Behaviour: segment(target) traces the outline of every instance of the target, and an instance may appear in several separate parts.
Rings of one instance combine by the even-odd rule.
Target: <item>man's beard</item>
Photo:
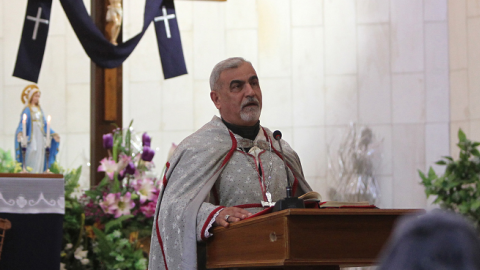
[[[261,113],[260,104],[260,103],[257,98],[253,97],[248,97],[241,105],[242,109],[240,113],[240,118],[244,121],[249,122],[254,121],[258,121],[259,118]],[[257,106],[252,106],[246,107],[246,106],[254,104]]]

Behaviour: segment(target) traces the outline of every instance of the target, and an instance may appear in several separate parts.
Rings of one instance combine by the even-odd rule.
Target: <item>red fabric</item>
[[[209,215],[202,229],[201,234],[201,239],[204,241],[206,241],[205,235],[205,231],[213,216],[219,211],[224,208],[225,208],[224,206],[220,206],[216,208],[209,214]]]
[[[164,189],[167,183],[166,175],[170,166],[170,164],[168,161],[166,164],[166,168],[163,178],[163,183]]]
[[[235,137],[233,133],[229,130],[229,132],[232,142],[232,146],[225,159],[224,159],[220,168],[222,168],[229,160],[233,154],[237,147],[237,142]]]
[[[305,208],[311,208],[318,209],[320,208],[319,203],[320,202],[312,201],[308,201],[304,202],[305,204]]]
[[[161,238],[159,229],[158,224],[158,216],[157,214],[156,225],[157,239],[158,239],[161,249],[163,257],[166,270],[168,270],[168,265],[167,267],[166,259],[164,251],[163,242]]]
[[[273,206],[271,207],[269,207],[251,216],[246,218],[245,220],[248,219],[259,216],[266,214],[268,214],[272,212],[273,210]]]

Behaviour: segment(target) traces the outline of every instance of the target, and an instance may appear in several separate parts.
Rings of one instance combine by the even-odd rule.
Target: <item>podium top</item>
[[[0,173],[0,178],[64,178],[64,175],[60,174],[46,173]]]
[[[288,209],[251,218],[238,222],[230,224],[228,228],[221,227],[217,227],[213,229],[213,234],[239,226],[243,226],[259,222],[261,222],[266,219],[270,219],[275,217],[288,216],[359,216],[357,215],[366,216],[400,216],[413,214],[414,215],[424,214],[426,211],[423,209],[388,209],[366,208],[322,208],[320,209]]]

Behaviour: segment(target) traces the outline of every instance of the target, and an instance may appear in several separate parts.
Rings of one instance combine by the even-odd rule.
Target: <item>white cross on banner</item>
[[[27,20],[34,21],[35,23],[34,29],[32,37],[33,40],[36,40],[39,26],[40,23],[48,24],[49,22],[49,21],[45,19],[41,19],[41,15],[42,9],[40,6],[38,9],[37,15],[36,17],[30,16],[26,16]]]
[[[175,18],[175,14],[167,14],[167,11],[165,6],[162,7],[162,12],[163,16],[159,16],[154,18],[154,21],[157,22],[163,20],[165,24],[165,27],[167,38],[171,38],[170,27],[168,19],[173,19]]]

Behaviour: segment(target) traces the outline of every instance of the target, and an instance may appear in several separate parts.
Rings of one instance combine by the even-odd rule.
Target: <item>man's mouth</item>
[[[256,102],[250,102],[242,106],[242,110],[244,108],[255,106],[259,107],[258,106],[260,105]]]

